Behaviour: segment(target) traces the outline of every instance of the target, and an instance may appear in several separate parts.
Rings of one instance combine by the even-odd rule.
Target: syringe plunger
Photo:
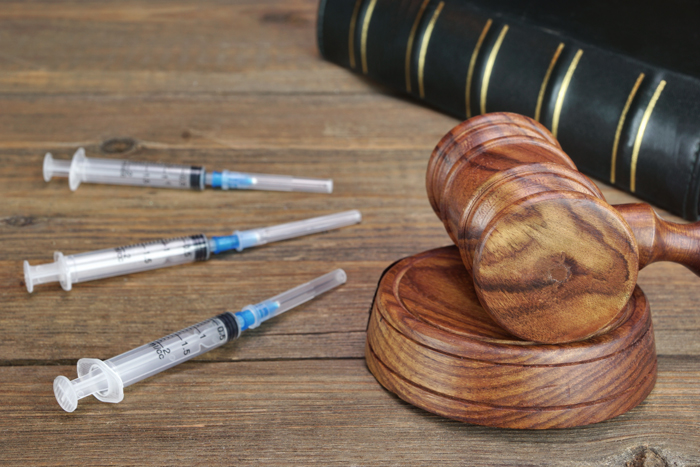
[[[70,174],[71,162],[64,160],[57,160],[53,158],[51,153],[47,153],[45,156],[43,166],[43,176],[45,181],[49,182],[53,176],[68,178]],[[82,151],[82,148],[77,151]]]

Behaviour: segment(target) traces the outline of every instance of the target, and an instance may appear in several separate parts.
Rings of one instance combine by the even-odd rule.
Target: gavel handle
[[[641,204],[627,204],[614,206],[627,222],[631,228],[637,240],[639,252],[639,269],[658,261],[669,261],[679,263],[691,270],[695,274],[700,276],[700,222],[689,224],[679,224],[665,221],[658,216],[650,205]]]

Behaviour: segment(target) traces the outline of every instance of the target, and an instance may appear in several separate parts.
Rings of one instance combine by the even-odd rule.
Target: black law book
[[[529,24],[545,28],[602,48],[636,58],[650,64],[700,78],[700,28],[697,23],[700,16],[700,1],[691,0],[600,0],[468,0],[474,5],[488,8],[510,17],[516,17]]]
[[[318,18],[318,44],[323,57],[410,95],[461,119],[488,112],[507,111],[531,116],[549,128],[582,172],[620,188],[690,220],[699,219],[700,183],[700,79],[688,74],[600,46],[599,41],[585,41],[533,23],[533,15],[523,21],[523,15],[510,15],[488,9],[486,1],[468,2],[456,0],[321,0]]]

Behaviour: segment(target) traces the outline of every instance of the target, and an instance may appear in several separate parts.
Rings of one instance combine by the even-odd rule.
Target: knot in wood
[[[113,154],[130,152],[137,147],[137,143],[135,139],[127,137],[122,137],[118,138],[112,138],[107,140],[102,143],[101,148],[103,153]]]

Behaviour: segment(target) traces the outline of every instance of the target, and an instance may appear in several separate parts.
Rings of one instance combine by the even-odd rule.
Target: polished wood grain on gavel
[[[651,207],[645,204],[610,206],[594,183],[580,173],[547,129],[530,118],[515,114],[495,113],[473,118],[455,127],[438,143],[430,159],[426,180],[430,203],[460,251],[465,266],[472,276],[479,301],[496,322],[515,336],[534,342],[559,343],[579,341],[605,331],[627,304],[636,285],[638,270],[655,261],[672,261],[681,263],[700,276],[700,224],[686,225],[669,223],[658,218]]]
[[[580,173],[549,132],[540,124],[524,116],[502,113],[479,116],[458,125],[439,142],[430,159],[427,172],[427,192],[432,206],[456,245],[412,255],[389,267],[381,278],[371,312],[365,354],[368,367],[382,385],[410,403],[440,415],[471,423],[510,428],[564,428],[599,422],[621,414],[641,403],[655,386],[657,368],[654,335],[648,301],[637,283],[638,270],[650,263],[663,260],[679,262],[698,274],[700,270],[700,227],[663,222],[647,204],[609,206],[594,183]]]
[[[644,400],[654,387],[657,371],[654,334],[647,300],[639,286],[635,289],[619,320],[604,334],[580,342],[564,344],[539,344],[515,338],[493,321],[480,304],[456,245],[423,252],[404,259],[388,268],[380,281],[369,321],[365,354],[367,366],[382,385],[409,403],[443,416],[470,423],[507,428],[535,429],[566,428],[599,422],[624,413]]]

